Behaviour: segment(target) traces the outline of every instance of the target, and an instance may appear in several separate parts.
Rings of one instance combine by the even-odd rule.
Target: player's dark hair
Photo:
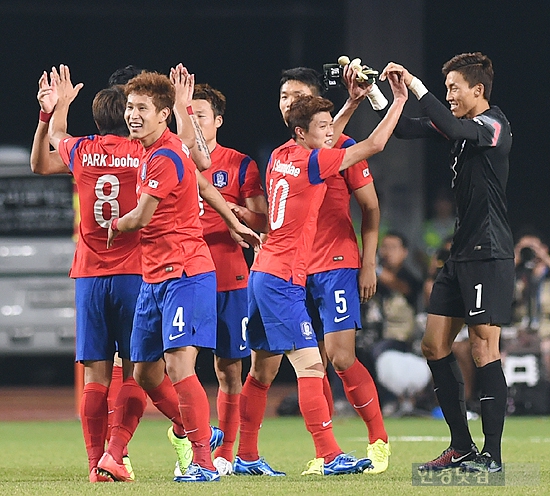
[[[102,90],[97,93],[92,104],[92,111],[94,120],[101,135],[111,134],[125,137],[129,135],[129,131],[124,118],[124,114],[126,105],[126,96],[121,85],[117,85]]]
[[[389,230],[389,231],[385,233],[384,238],[390,237],[394,237],[399,239],[401,242],[402,246],[406,249],[408,249],[408,243],[409,245],[407,238],[401,233],[397,231],[393,230]]]
[[[197,84],[194,89],[193,100],[206,100],[210,105],[214,113],[214,116],[223,116],[225,112],[226,106],[226,98],[220,91],[213,88],[208,84]]]
[[[324,89],[322,75],[317,71],[313,69],[304,67],[298,67],[290,69],[283,70],[280,81],[280,88],[288,81],[297,81],[307,85],[315,96],[322,96],[324,93]]]
[[[444,64],[442,68],[443,75],[446,77],[450,71],[454,71],[458,72],[464,77],[470,88],[479,83],[483,84],[484,88],[484,98],[489,101],[491,95],[494,73],[491,60],[480,52],[464,53],[455,56]]]
[[[319,96],[305,95],[298,97],[294,100],[285,116],[285,120],[291,132],[292,137],[296,138],[295,128],[299,127],[307,132],[314,115],[320,112],[332,112],[334,106],[331,101]]]
[[[142,72],[141,69],[133,65],[127,65],[126,67],[118,69],[112,73],[108,80],[108,86],[121,85],[125,85],[128,81]]]
[[[127,98],[132,93],[139,95],[146,95],[151,97],[153,104],[158,112],[167,107],[170,111],[167,120],[168,125],[171,121],[172,111],[175,101],[175,88],[167,76],[156,72],[151,72],[143,71],[132,79],[123,87]]]

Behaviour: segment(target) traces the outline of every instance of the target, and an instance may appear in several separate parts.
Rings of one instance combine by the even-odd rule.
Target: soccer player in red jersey
[[[217,289],[217,340],[215,352],[215,369],[219,384],[217,403],[219,426],[224,433],[223,444],[214,453],[214,464],[222,475],[230,473],[233,459],[233,448],[239,425],[239,400],[242,387],[242,358],[250,355],[246,331],[247,321],[247,296],[248,268],[242,249],[231,237],[227,227],[216,212],[208,205],[201,202],[200,218],[203,226],[204,235],[216,267]],[[257,164],[248,156],[233,149],[222,146],[217,142],[217,131],[222,124],[226,105],[225,95],[207,84],[195,85],[192,103],[193,112],[199,123],[210,153],[212,166],[201,174],[217,188],[239,218],[256,231],[265,231],[267,227],[267,205]]]
[[[141,151],[140,142],[127,140],[128,132],[123,117],[126,98],[120,87],[104,89],[97,94],[92,105],[93,115],[100,134],[84,137],[72,137],[66,133],[67,114],[70,103],[77,95],[82,85],[71,86],[68,67],[60,66],[63,84],[49,86],[46,72],[40,77],[38,98],[41,106],[41,114],[33,144],[31,165],[34,172],[42,174],[72,173],[78,189],[81,215],[78,239],[70,276],[75,278],[76,313],[76,360],[85,363],[84,387],[80,413],[88,458],[90,482],[111,481],[97,472],[97,464],[104,451],[108,420],[107,396],[111,380],[114,353],[116,349],[123,361],[124,381],[119,391],[116,415],[120,417],[124,408],[135,411],[130,405],[135,404],[145,406],[145,394],[132,377],[132,366],[129,360],[131,324],[136,300],[141,282],[141,251],[139,236],[132,234],[124,238],[116,250],[106,250],[107,228],[112,216],[129,212],[136,204],[135,186]],[[49,138],[59,153],[49,151]],[[52,82],[59,79],[56,69],[52,73]],[[47,125],[55,106],[49,134]],[[138,424],[134,414],[132,421]]]
[[[376,290],[376,253],[380,213],[372,176],[367,161],[361,161],[343,172],[326,180],[327,191],[318,216],[317,229],[308,269],[307,299],[308,307],[318,338],[322,356],[326,354],[343,383],[345,395],[367,426],[369,434],[367,456],[373,463],[364,474],[381,473],[387,469],[390,450],[379,403],[376,386],[369,372],[357,359],[355,353],[355,331],[361,327],[360,302],[365,302],[373,296]],[[321,75],[312,69],[299,67],[282,72],[279,107],[283,118],[297,95],[320,96],[323,92]],[[347,67],[344,73],[344,80],[349,92],[349,97],[341,113],[353,111],[369,92],[369,86],[357,83],[354,71]],[[352,192],[362,212],[361,231],[363,250],[359,253],[349,207]],[[343,133],[332,147],[337,148],[347,148],[356,142]]]
[[[332,103],[320,97],[300,96],[290,107],[285,117],[293,139],[272,152],[265,179],[268,186],[269,219],[270,229],[267,240],[253,264],[249,281],[249,337],[252,350],[252,366],[242,391],[241,424],[239,447],[233,470],[239,474],[280,476],[285,474],[272,469],[258,454],[258,433],[265,409],[268,388],[272,379],[272,363],[280,363],[280,355],[286,354],[297,373],[299,405],[308,430],[312,435],[316,450],[316,459],[311,462],[306,472],[327,475],[361,472],[371,464],[369,459],[358,459],[343,454],[333,435],[328,405],[323,392],[323,380],[325,373],[312,324],[305,305],[306,283],[309,259],[317,227],[318,214],[327,189],[326,179],[381,151],[391,135],[407,99],[406,88],[397,76],[391,82],[395,100],[385,118],[366,140],[345,149],[333,149]]]
[[[175,97],[174,86],[167,77],[156,73],[144,72],[130,81],[125,88],[127,99],[125,118],[132,138],[138,139],[144,147],[138,179],[138,205],[123,217],[114,219],[109,227],[108,246],[115,247],[120,233],[141,231],[143,280],[134,317],[131,344],[131,357],[135,365],[135,376],[143,388],[154,387],[163,381],[165,367],[178,395],[179,407],[187,435],[193,446],[193,462],[182,476],[175,478],[178,482],[219,481],[219,475],[212,463],[210,452],[209,404],[206,394],[195,373],[196,356],[201,347],[215,348],[216,280],[213,262],[203,236],[200,222],[196,168],[190,158],[188,148],[168,128]],[[107,450],[98,464],[99,468],[111,473],[124,470]]]

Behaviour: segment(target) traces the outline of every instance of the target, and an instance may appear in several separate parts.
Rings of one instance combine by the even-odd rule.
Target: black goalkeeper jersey
[[[426,137],[442,137],[452,142],[450,158],[450,166],[452,174],[452,186],[457,207],[457,219],[450,258],[456,261],[465,261],[489,259],[505,259],[514,258],[513,240],[507,217],[506,185],[509,171],[509,156],[512,140],[510,124],[500,109],[494,106],[472,119],[457,119],[432,93],[428,93],[419,100],[426,118],[409,118],[402,115],[394,133],[396,137],[407,139]]]

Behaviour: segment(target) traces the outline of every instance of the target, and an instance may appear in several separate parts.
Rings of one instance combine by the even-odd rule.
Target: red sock
[[[181,418],[181,414],[178,406],[179,402],[178,396],[171,381],[167,375],[165,374],[164,378],[160,385],[155,388],[146,391],[154,406],[170,420],[172,420],[174,432],[178,437],[185,437],[185,429]]]
[[[210,408],[208,399],[206,393],[197,376],[193,375],[173,384],[179,399],[179,407],[183,423],[187,435],[193,446],[193,463],[199,464],[202,467],[211,470],[215,470],[212,461],[209,443],[211,435],[210,422]]]
[[[115,404],[115,410],[113,418],[113,424],[109,441],[108,451],[118,463],[122,463],[122,459],[123,453],[134,433],[143,415],[146,405],[146,395],[144,391],[131,376],[123,384],[117,397]]]
[[[337,456],[342,453],[335,439],[332,429],[332,421],[329,414],[329,411],[323,391],[323,381],[321,378],[309,377],[298,378],[298,397],[300,409],[306,425],[307,430],[311,433],[316,451],[316,458],[324,458],[326,463],[331,462]]]
[[[326,373],[323,379],[323,393],[326,399],[329,410],[329,416],[332,418],[334,410],[334,403],[331,386],[328,377]]]
[[[378,439],[382,439],[385,443],[389,440],[385,429],[379,402],[376,386],[368,370],[356,359],[353,365],[344,371],[336,371],[343,383],[345,392],[347,399],[364,421],[367,426],[369,435],[369,442],[373,443]]]
[[[111,429],[113,424],[113,420],[115,407],[115,402],[123,383],[123,368],[119,366],[113,366],[111,382],[109,387],[107,399],[108,407],[108,424],[106,438],[107,444],[111,435]]]
[[[259,459],[258,444],[258,438],[259,432],[267,404],[267,396],[270,386],[259,382],[250,375],[248,375],[242,389],[239,408],[240,416],[240,434],[237,454],[243,461],[254,461]]]
[[[217,399],[217,407],[219,423],[219,427],[224,433],[223,444],[214,452],[214,457],[222,457],[230,461],[233,461],[233,448],[236,438],[239,426],[239,406],[240,394],[228,394],[219,389]]]
[[[108,414],[107,401],[108,388],[98,383],[89,383],[84,386],[80,409],[80,414],[83,433],[89,464],[89,471],[95,468],[105,449],[105,439],[107,427],[107,416]]]

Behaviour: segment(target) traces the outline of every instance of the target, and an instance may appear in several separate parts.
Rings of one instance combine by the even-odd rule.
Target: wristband
[[[421,80],[420,81],[417,77],[413,77],[411,82],[409,86],[409,88],[411,91],[417,98],[419,100],[428,92],[427,88],[424,85]]]
[[[191,105],[187,106],[186,108],[188,115],[194,115],[193,109]]]
[[[46,123],[50,123],[49,122],[53,114],[53,112],[49,113],[44,112],[41,110],[40,109],[39,116],[39,121]]]
[[[114,218],[111,223],[111,229],[114,231],[118,231],[118,227],[117,229],[119,218]]]
[[[367,97],[373,109],[378,111],[384,109],[388,105],[388,101],[381,91],[379,87],[374,83],[373,83],[370,90],[367,94]]]

